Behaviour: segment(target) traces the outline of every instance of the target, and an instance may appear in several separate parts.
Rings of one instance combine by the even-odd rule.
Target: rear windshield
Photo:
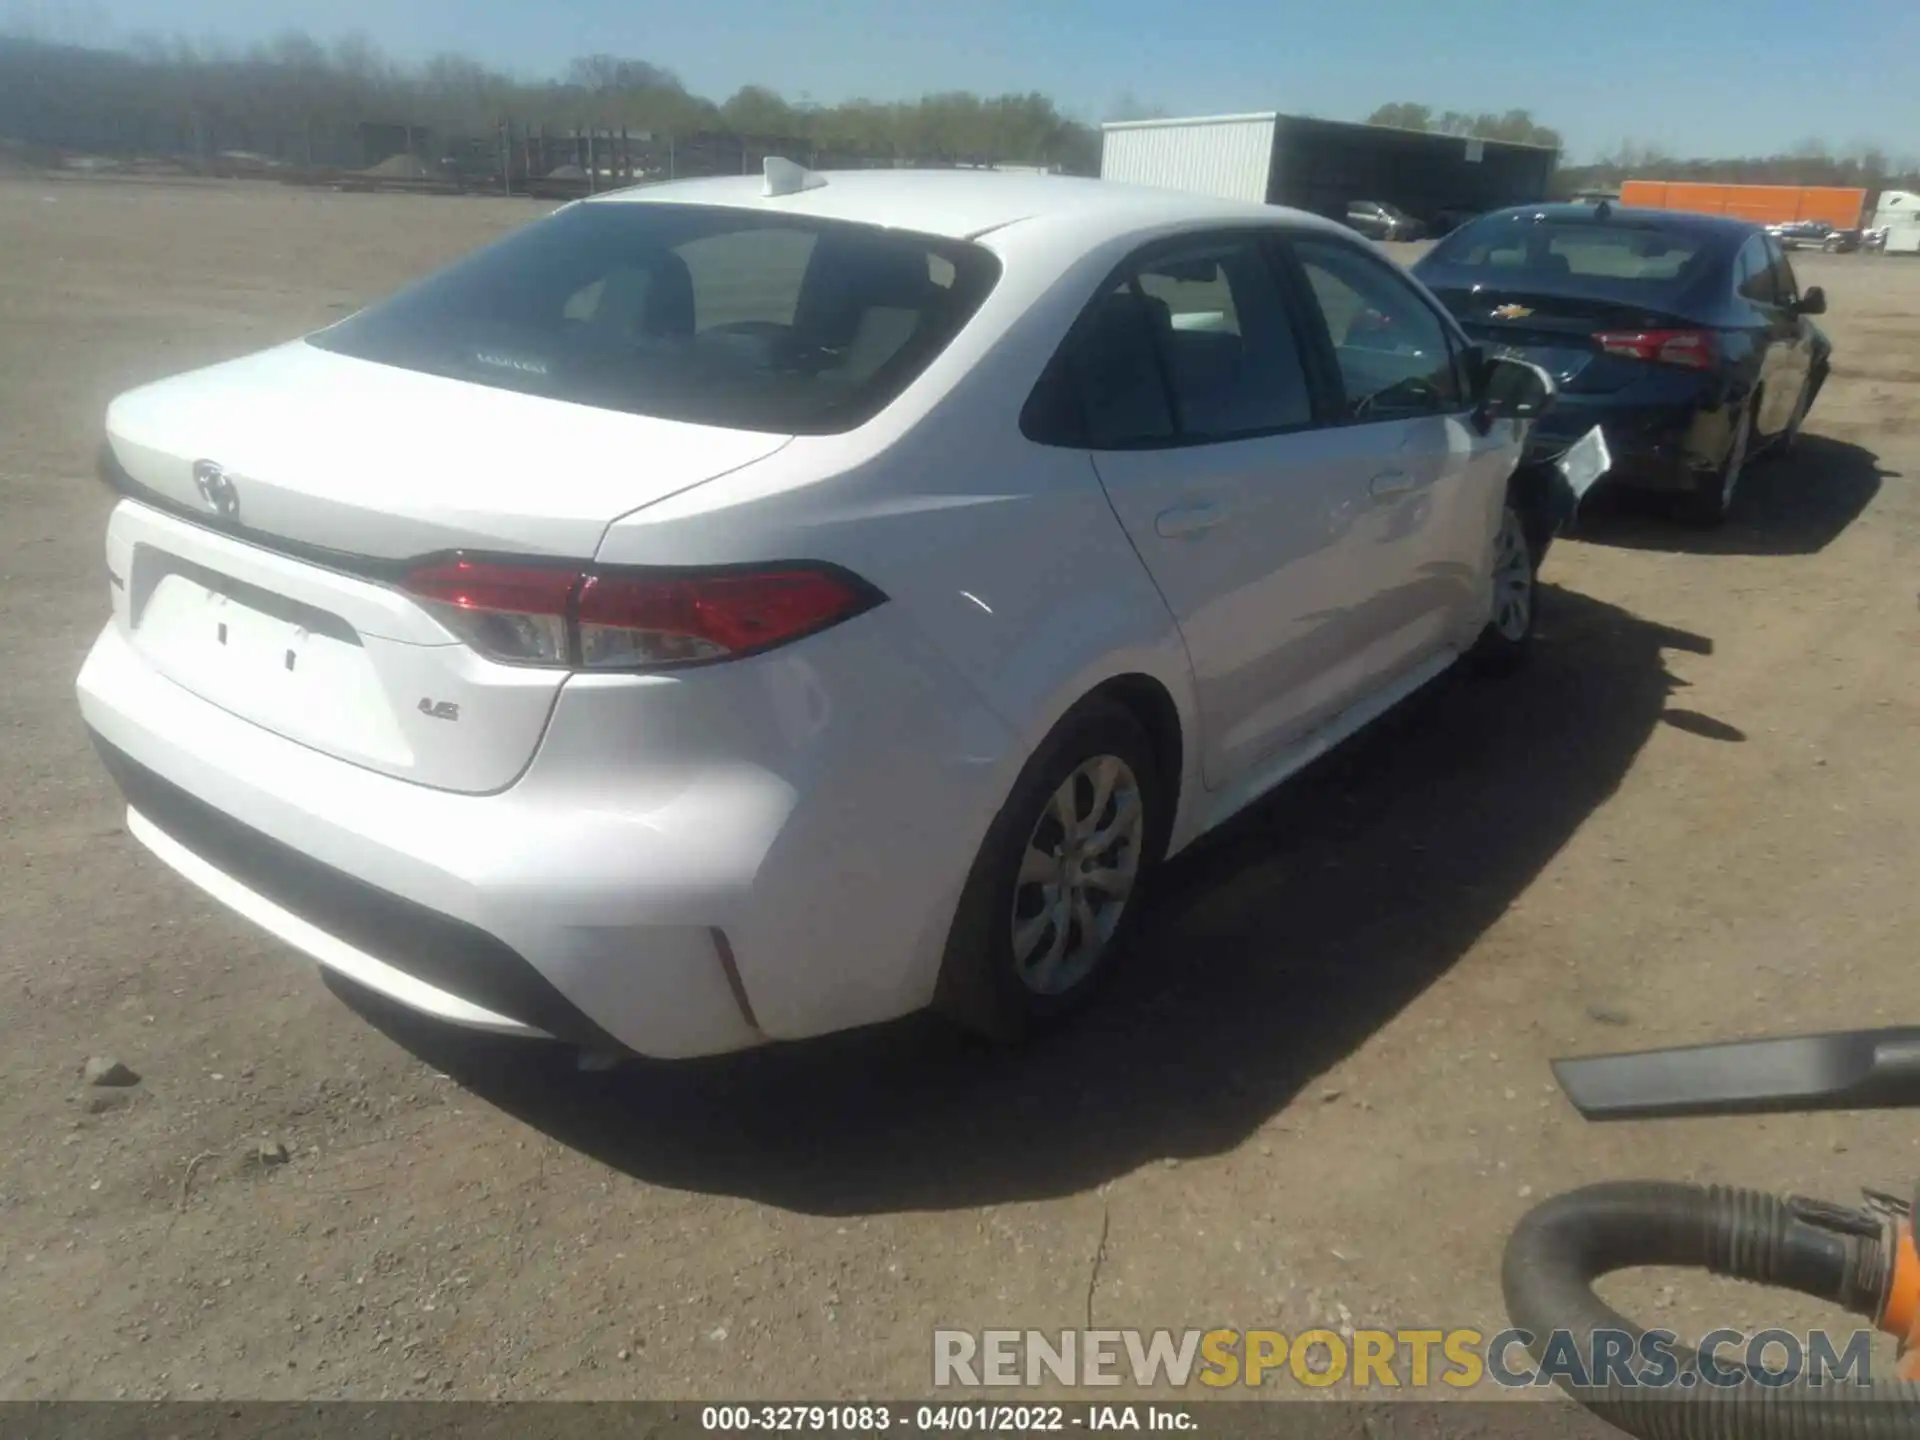
[[[398,367],[606,409],[729,428],[784,433],[828,433],[853,428],[879,411],[931,362],[967,322],[998,278],[998,261],[978,246],[862,225],[663,203],[600,202],[573,205],[529,226],[397,295],[309,338],[319,348]]]
[[[1423,261],[1422,269],[1443,267],[1449,270],[1482,272],[1487,282],[1550,281],[1554,277],[1620,283],[1623,288],[1666,288],[1689,281],[1704,262],[1706,240],[1653,227],[1612,222],[1536,219],[1530,216],[1502,216],[1473,221],[1442,241]]]

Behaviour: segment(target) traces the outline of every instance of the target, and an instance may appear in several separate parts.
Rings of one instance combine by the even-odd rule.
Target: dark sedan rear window
[[[829,433],[850,429],[871,417],[926,368],[969,320],[998,277],[998,262],[979,246],[874,227],[731,209],[650,203],[602,202],[569,206],[309,339],[319,348],[383,364],[601,408],[730,428],[785,433]]]
[[[1424,266],[1483,272],[1490,283],[1560,277],[1663,288],[1690,280],[1705,261],[1706,242],[1694,236],[1650,226],[1605,221],[1543,220],[1523,216],[1490,218],[1471,223],[1444,240],[1425,258]]]

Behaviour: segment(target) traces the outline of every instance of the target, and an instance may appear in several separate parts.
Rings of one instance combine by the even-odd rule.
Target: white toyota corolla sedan
[[[1122,947],[1143,874],[1463,657],[1504,667],[1529,641],[1540,539],[1516,493],[1527,417],[1548,400],[1528,369],[1479,355],[1421,286],[1344,228],[1297,212],[1073,179],[955,172],[814,174],[771,161],[766,176],[657,185],[574,204],[312,337],[125,393],[110,405],[102,470],[121,493],[106,540],[113,615],[78,677],[80,708],[145,847],[223,904],[352,980],[447,1022],[665,1058],[714,1053],[880,1021],[933,1005],[988,1035],[1014,1037],[1085,1000]]]

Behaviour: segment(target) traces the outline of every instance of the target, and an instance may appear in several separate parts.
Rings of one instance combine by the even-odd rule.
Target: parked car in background
[[[1278,208],[1064,177],[874,171],[822,176],[770,160],[766,175],[653,185],[575,203],[312,337],[125,393],[108,408],[103,474],[120,493],[105,540],[113,613],[77,681],[82,716],[127,800],[129,832],[188,880],[318,962],[425,1014],[484,1029],[663,1057],[716,1053],[883,1020],[934,1004],[982,1033],[1012,1038],[1089,998],[1124,942],[1145,873],[1454,664],[1510,669],[1529,648],[1542,537],[1516,468],[1552,384],[1531,364],[1485,360],[1430,292],[1331,221]]]
[[[1829,231],[1822,241],[1820,247],[1824,253],[1852,253],[1862,249],[1866,241],[1866,232],[1858,228],[1834,228]]]
[[[1802,290],[1780,242],[1757,225],[1719,216],[1568,204],[1517,208],[1488,215],[1441,241],[1413,270],[1451,308],[1469,335],[1501,352],[1522,355],[1549,370],[1561,388],[1554,408],[1535,430],[1536,445],[1566,444],[1601,423],[1613,456],[1610,483],[1677,493],[1696,519],[1717,524],[1730,510],[1746,464],[1762,452],[1791,447],[1829,371],[1831,345],[1811,318],[1825,312],[1825,298],[1818,286]]]
[[[1767,233],[1775,239],[1783,249],[1789,251],[1806,248],[1824,248],[1837,228],[1821,220],[1800,220],[1767,226]]]
[[[1396,207],[1385,202],[1363,200],[1350,203],[1345,211],[1345,222],[1349,228],[1371,239],[1382,241],[1408,241],[1423,238],[1425,232],[1419,222]]]

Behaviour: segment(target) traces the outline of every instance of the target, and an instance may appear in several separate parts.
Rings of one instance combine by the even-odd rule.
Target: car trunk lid
[[[377,559],[411,558],[452,548],[589,559],[609,523],[623,514],[765,457],[786,444],[789,436],[687,424],[491,388],[349,357],[299,342],[153,384],[119,397],[109,409],[108,428],[116,458],[137,487],[189,510],[213,513],[195,478],[195,464],[217,464],[233,486],[240,526],[250,533]]]
[[[773,453],[788,439],[607,412],[420,375],[296,345],[131,392],[109,410],[110,463],[131,500],[116,509],[107,541],[117,623],[149,665],[193,694],[288,739],[368,768],[438,788],[479,794],[511,785],[535,751],[566,670],[494,663],[463,643],[402,586],[409,561],[458,549],[587,563],[614,518]]]
[[[1700,328],[1671,313],[1617,300],[1477,286],[1470,288],[1438,288],[1435,292],[1471,338],[1495,353],[1512,353],[1544,368],[1567,393],[1600,393],[1620,390],[1645,373],[1646,361],[1605,351],[1596,337],[1603,334],[1687,330]]]

